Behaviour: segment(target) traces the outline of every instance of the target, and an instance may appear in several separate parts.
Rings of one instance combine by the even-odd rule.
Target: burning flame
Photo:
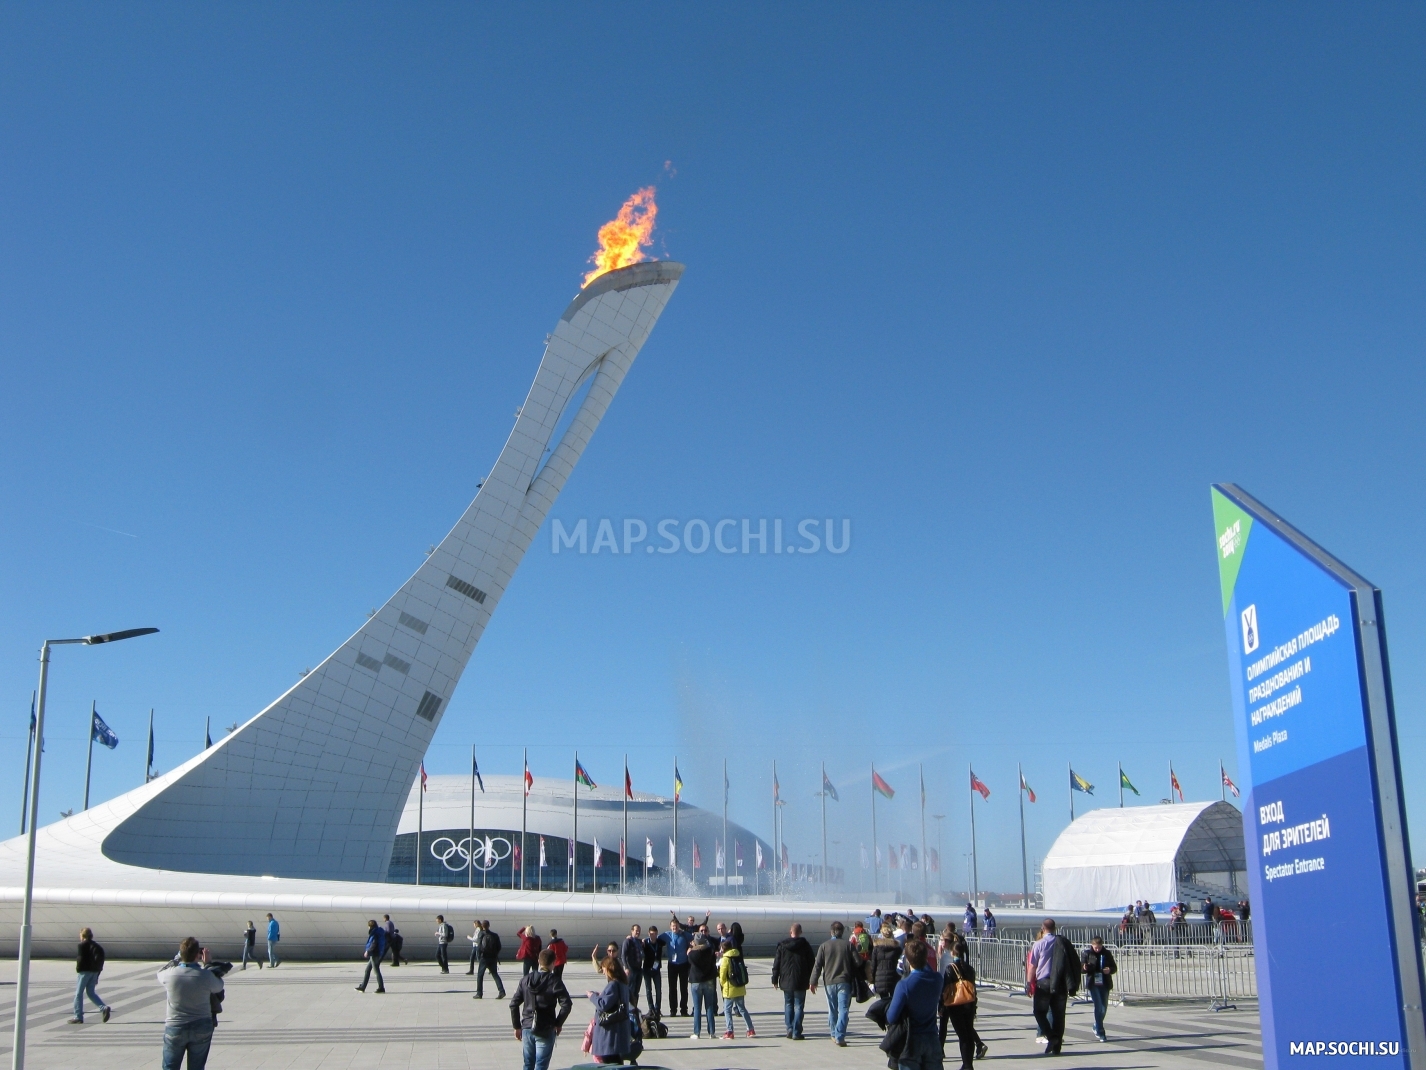
[[[584,279],[584,287],[601,274],[646,260],[643,249],[651,245],[657,212],[655,197],[656,187],[650,186],[637,191],[623,204],[615,218],[602,226],[598,233],[600,248],[589,260],[596,266]]]

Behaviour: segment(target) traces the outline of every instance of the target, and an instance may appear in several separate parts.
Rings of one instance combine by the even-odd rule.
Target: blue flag
[[[119,742],[119,738],[97,713],[97,711],[92,714],[91,736],[93,742],[101,744],[111,750],[115,749]]]
[[[485,789],[483,783],[483,778],[480,773],[474,752],[472,754],[472,772],[474,777],[479,784],[481,792],[484,793]]]

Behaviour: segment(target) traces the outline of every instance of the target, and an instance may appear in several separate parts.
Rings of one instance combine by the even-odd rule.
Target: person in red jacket
[[[552,972],[556,978],[562,981],[563,970],[567,960],[569,950],[568,945],[558,934],[557,930],[551,928],[549,941],[545,948],[554,952],[555,957],[553,963]]]
[[[539,953],[542,949],[542,941],[536,932],[534,926],[530,925],[521,930],[521,942],[516,956],[517,960],[522,962],[522,974],[528,974],[537,967]]]

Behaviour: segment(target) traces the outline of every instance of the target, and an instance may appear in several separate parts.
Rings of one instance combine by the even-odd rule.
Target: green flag
[[[1121,786],[1133,792],[1137,796],[1141,795],[1121,768],[1120,773]]]

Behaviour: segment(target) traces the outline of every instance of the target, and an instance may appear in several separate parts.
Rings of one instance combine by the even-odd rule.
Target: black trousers
[[[662,998],[662,974],[660,970],[646,970],[643,976],[646,993],[651,1011],[658,1014],[662,1013],[660,1009]]]
[[[632,1004],[636,1009],[639,1005],[641,989],[642,985],[643,971],[638,969],[633,969],[628,971],[628,981],[630,989],[630,999]]]
[[[688,990],[690,965],[686,962],[679,964],[669,964],[667,968],[669,979],[668,994],[669,1010],[670,1016],[677,1014],[685,1016],[688,1014]]]
[[[1061,1050],[1063,1041],[1068,993],[1064,991],[1052,993],[1037,988],[1033,1000],[1034,1017],[1042,1033],[1047,1039],[1047,1051],[1057,1052]]]
[[[959,1005],[941,1007],[940,1038],[943,1049],[947,1038],[947,1025],[953,1027],[958,1041],[962,1063],[962,1070],[972,1070],[974,1061],[976,1044],[979,1038],[974,1026],[976,1006],[973,1002]]]
[[[436,961],[442,972],[449,972],[449,966],[448,953],[449,945],[443,942],[438,942],[436,946]]]
[[[496,985],[500,998],[505,998],[506,992],[502,980],[498,972],[498,960],[481,959],[477,972],[477,996],[483,997],[483,987],[485,975],[487,970]]]

